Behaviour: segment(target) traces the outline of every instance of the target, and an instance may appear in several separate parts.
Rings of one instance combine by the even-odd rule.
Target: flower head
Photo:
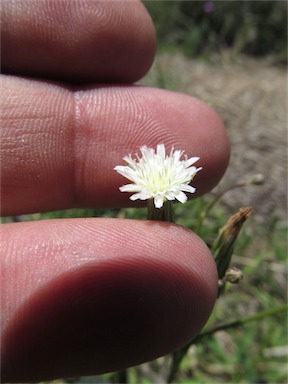
[[[161,208],[166,200],[177,200],[182,203],[186,203],[187,197],[184,192],[194,193],[197,189],[189,184],[198,171],[203,167],[196,168],[193,164],[200,159],[196,157],[189,158],[186,156],[181,160],[184,151],[172,149],[169,155],[166,155],[164,144],[159,144],[156,151],[152,148],[143,145],[140,149],[142,157],[136,155],[136,159],[133,159],[130,154],[122,159],[126,161],[127,165],[123,166],[119,165],[114,168],[117,172],[134,183],[124,185],[119,188],[121,192],[130,192],[135,193],[129,198],[134,201],[138,199],[143,200],[150,199],[154,199],[155,208]]]

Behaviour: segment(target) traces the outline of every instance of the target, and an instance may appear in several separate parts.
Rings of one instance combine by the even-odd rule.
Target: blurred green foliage
[[[208,58],[224,49],[229,49],[234,55],[241,54],[252,55],[256,57],[273,56],[275,62],[283,64],[287,63],[287,2],[279,0],[249,1],[239,1],[235,0],[225,1],[187,1],[183,0],[161,1],[143,1],[152,18],[156,27],[160,49],[164,47],[179,48],[189,57],[198,56]]]

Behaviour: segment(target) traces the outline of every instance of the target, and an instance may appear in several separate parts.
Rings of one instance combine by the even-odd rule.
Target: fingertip
[[[18,275],[17,292],[9,298],[16,304],[13,315],[4,330],[4,347],[2,357],[2,369],[7,378],[15,380],[40,380],[66,376],[96,374],[120,369],[156,358],[178,348],[192,339],[204,325],[212,310],[216,298],[217,286],[217,275],[215,264],[207,247],[196,235],[178,226],[167,223],[127,220],[83,220],[52,221],[26,226],[18,226],[21,236],[14,231],[15,245],[22,248],[22,263],[26,260],[22,275]],[[35,245],[27,254],[27,234],[39,232],[44,255]],[[56,237],[58,245],[53,247]],[[18,256],[17,264],[22,264]]]

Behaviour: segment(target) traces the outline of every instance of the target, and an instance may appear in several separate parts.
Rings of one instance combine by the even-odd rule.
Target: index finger
[[[156,44],[155,31],[149,15],[140,1],[99,1],[83,0],[79,1],[63,0],[59,1],[41,0],[2,0],[1,31],[2,71],[8,73],[58,79],[71,82],[91,82],[95,81],[108,82],[134,82],[143,76],[151,66],[154,57]]]

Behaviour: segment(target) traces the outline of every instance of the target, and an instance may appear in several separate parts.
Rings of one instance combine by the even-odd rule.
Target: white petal
[[[141,187],[139,185],[135,184],[128,184],[124,185],[120,187],[119,188],[121,192],[139,192],[141,191]]]
[[[134,201],[138,199],[140,199],[139,194],[139,193],[135,194],[134,194],[128,198],[130,198],[130,200]]]
[[[157,147],[157,155],[158,155],[163,158],[165,158],[165,153],[166,155],[165,148],[164,144],[158,144]]]
[[[200,159],[200,157],[194,157],[187,159],[185,163],[185,166],[188,167],[190,166]]]
[[[155,152],[153,148],[149,148],[146,146],[142,146],[140,149],[140,150],[142,154],[142,159],[139,160],[148,160],[154,156]]]
[[[122,168],[120,168],[122,166],[119,166],[119,167],[117,170],[118,173],[131,181],[136,181],[134,180],[135,178],[135,170],[134,172],[131,168],[123,166],[122,167]]]
[[[131,196],[130,199],[134,201],[135,200],[139,199],[142,200],[146,200],[150,198],[151,198],[151,196],[148,192],[144,191],[137,193]]]
[[[191,193],[195,193],[196,189],[196,188],[189,185],[182,185],[181,188],[181,190],[187,192]]]
[[[118,171],[117,172],[126,170],[126,166],[116,166],[115,165],[114,170]]]
[[[175,193],[175,197],[179,202],[184,203],[187,201],[187,197],[183,192],[179,191],[176,195]]]
[[[149,148],[145,145],[144,145],[140,147],[140,150],[142,154],[148,152],[146,151],[151,150],[151,148]]]
[[[173,155],[174,159],[175,162],[179,162],[181,157],[183,153],[184,152],[180,150],[176,150]]]
[[[152,194],[148,192],[150,191],[144,191],[146,190],[142,191],[139,193],[141,201],[142,200],[146,200],[152,197],[151,195]]]
[[[134,168],[138,166],[137,165],[136,161],[132,159],[131,155],[127,156],[126,155],[123,159],[127,164],[134,169],[136,169]]]
[[[175,200],[175,193],[166,193],[165,196],[166,199],[170,201]]]
[[[156,195],[154,198],[154,204],[156,208],[161,208],[163,205],[164,201],[164,197],[162,196]]]

